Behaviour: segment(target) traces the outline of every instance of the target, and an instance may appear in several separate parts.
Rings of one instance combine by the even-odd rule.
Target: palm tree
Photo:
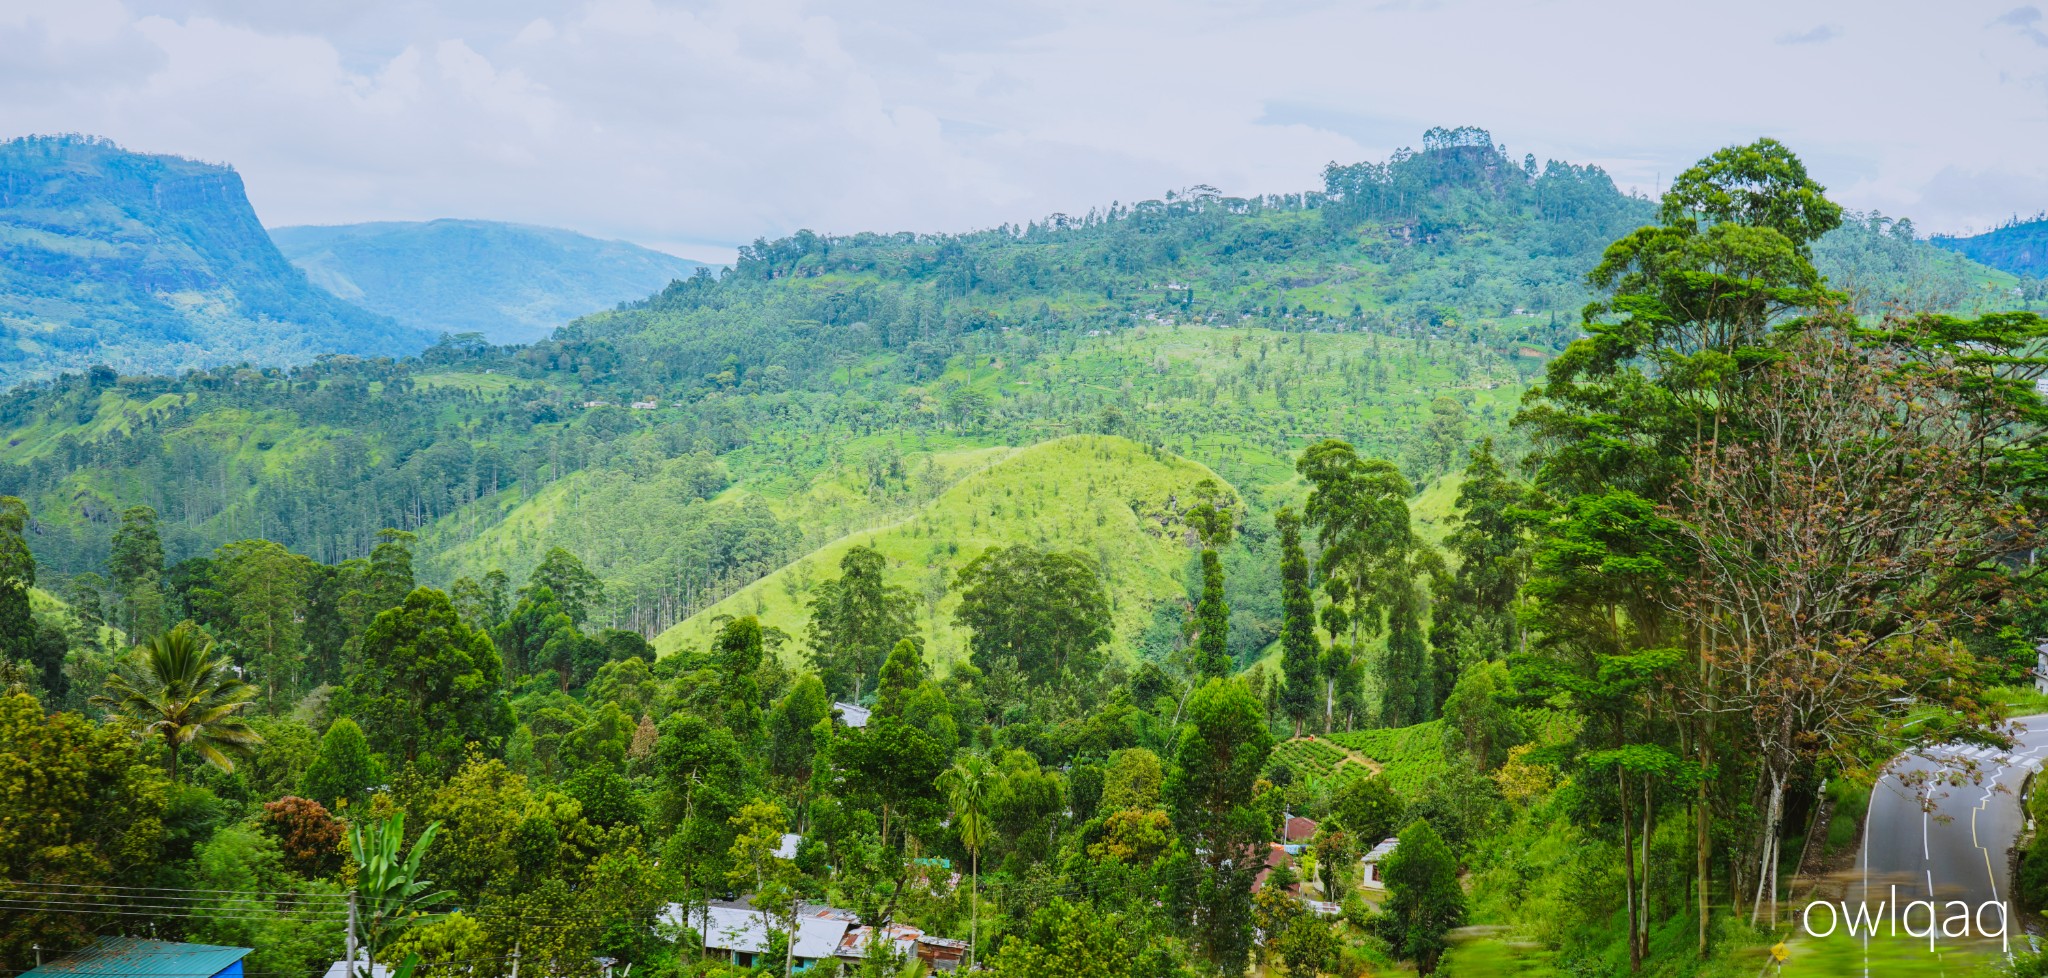
[[[936,785],[946,794],[952,815],[952,826],[969,852],[972,878],[970,929],[969,970],[974,968],[978,934],[978,856],[980,851],[996,834],[990,811],[1008,799],[1008,786],[1000,771],[980,754],[968,754],[938,778]]]
[[[93,698],[94,703],[108,707],[110,719],[129,725],[140,739],[161,736],[168,747],[171,780],[176,783],[179,777],[178,755],[182,746],[189,745],[205,760],[225,772],[234,769],[228,753],[245,753],[264,741],[238,715],[257,695],[257,689],[239,678],[225,658],[213,656],[213,642],[188,622],[157,635],[137,646],[127,667],[108,678],[105,694]]]

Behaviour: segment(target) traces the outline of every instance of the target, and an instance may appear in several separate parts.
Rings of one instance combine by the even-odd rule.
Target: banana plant
[[[434,890],[431,881],[420,878],[422,860],[442,826],[439,822],[430,824],[407,851],[403,851],[405,813],[398,812],[381,821],[364,819],[351,826],[350,839],[356,865],[357,912],[365,918],[365,946],[372,976],[377,955],[386,948],[404,922],[422,917],[424,908],[452,897],[450,890]]]

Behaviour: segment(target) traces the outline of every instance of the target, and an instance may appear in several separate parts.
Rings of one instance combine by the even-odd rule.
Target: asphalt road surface
[[[1900,759],[1872,791],[1858,863],[1863,901],[1872,906],[1889,899],[1896,884],[1898,900],[1967,901],[1972,907],[2009,898],[2009,851],[2024,825],[2018,794],[2028,774],[2039,771],[2048,757],[2048,715],[2017,719],[2016,744],[2007,750],[1956,745],[1938,746]],[[1915,774],[1934,782],[1942,772],[1966,772],[1974,762],[1977,780],[1959,784],[1913,783]]]

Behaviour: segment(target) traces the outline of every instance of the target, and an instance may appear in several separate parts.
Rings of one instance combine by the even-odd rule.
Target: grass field
[[[804,556],[656,637],[659,653],[708,642],[714,616],[755,614],[766,624],[800,636],[809,617],[805,606],[814,583],[838,575],[838,560],[855,545],[873,546],[889,559],[889,581],[918,595],[930,660],[943,666],[964,655],[966,634],[950,621],[959,598],[946,586],[959,568],[988,547],[1023,543],[1046,549],[1075,550],[1091,556],[1111,591],[1117,650],[1126,655],[1149,621],[1153,605],[1186,593],[1180,576],[1191,551],[1179,515],[1196,484],[1215,475],[1203,466],[1169,454],[1155,455],[1136,443],[1113,436],[1076,435],[1007,453],[988,467],[964,477],[916,513],[887,526],[850,533]]]

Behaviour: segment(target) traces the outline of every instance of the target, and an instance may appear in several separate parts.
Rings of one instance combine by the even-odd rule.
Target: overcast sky
[[[392,2],[381,0],[0,0],[0,136],[69,131],[106,135],[131,148],[233,163],[267,225],[465,216],[555,225],[722,261],[742,242],[795,230],[963,230],[1148,197],[1200,182],[1240,195],[1318,188],[1323,164],[1382,158],[1433,125],[1485,127],[1514,154],[1602,164],[1622,185],[1647,191],[1714,147],[1769,134],[1790,144],[1845,206],[1913,217],[1924,231],[1966,231],[2048,208],[2048,21],[2040,6],[1966,0],[1643,2],[1224,2],[917,0],[678,2],[659,0]]]

